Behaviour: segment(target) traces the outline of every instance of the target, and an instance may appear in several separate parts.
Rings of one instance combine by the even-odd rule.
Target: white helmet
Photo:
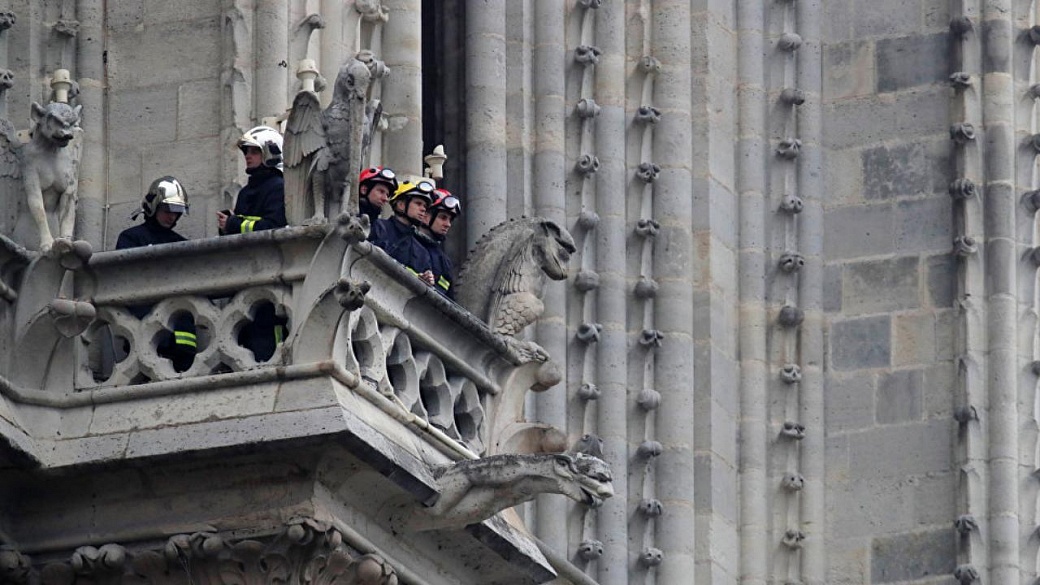
[[[238,148],[243,149],[248,146],[256,147],[261,150],[263,166],[274,168],[281,170],[283,158],[282,152],[283,144],[283,137],[274,129],[267,126],[257,126],[247,131],[238,141]]]
[[[148,218],[154,217],[160,206],[165,205],[169,211],[176,213],[188,213],[187,193],[181,183],[175,178],[171,176],[163,176],[153,181],[142,201],[141,209],[134,213],[133,217],[142,212]]]

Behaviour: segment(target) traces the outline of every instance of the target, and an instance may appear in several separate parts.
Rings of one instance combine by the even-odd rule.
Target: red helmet
[[[461,214],[461,203],[459,199],[452,195],[447,189],[439,188],[434,190],[434,200],[427,210],[430,225],[431,226],[439,211],[445,211],[451,214],[453,219],[457,217]]]
[[[380,166],[366,169],[361,172],[359,179],[359,187],[362,186],[375,183],[381,183],[387,185],[390,194],[394,194],[398,187],[398,183],[396,175],[392,169]]]

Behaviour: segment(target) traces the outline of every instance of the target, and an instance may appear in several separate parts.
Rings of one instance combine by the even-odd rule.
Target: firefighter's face
[[[431,231],[441,236],[445,236],[452,227],[453,217],[451,213],[442,210],[437,212],[430,226]]]
[[[418,197],[414,197],[409,202],[406,211],[407,216],[417,221],[424,222],[426,217],[427,205],[426,201]]]
[[[169,229],[175,226],[181,215],[182,214],[171,211],[162,204],[156,212],[155,216],[157,223],[163,227]]]
[[[259,167],[262,162],[262,154],[260,148],[252,146],[244,146],[242,149],[247,169],[253,169]]]
[[[376,183],[368,187],[367,197],[368,201],[373,205],[377,207],[382,207],[388,201],[390,193],[389,189],[386,184]]]

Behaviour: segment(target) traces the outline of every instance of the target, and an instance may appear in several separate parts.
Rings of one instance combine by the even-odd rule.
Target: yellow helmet
[[[426,200],[428,206],[433,203],[435,186],[432,181],[425,179],[419,179],[417,183],[407,180],[400,181],[396,190],[389,200],[391,207],[397,201],[403,199],[406,203],[414,197],[420,197]]]

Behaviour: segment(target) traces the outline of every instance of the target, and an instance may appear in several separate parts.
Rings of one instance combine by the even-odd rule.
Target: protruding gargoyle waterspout
[[[599,458],[581,453],[568,454],[538,454],[532,455],[504,454],[463,461],[435,470],[440,495],[435,504],[426,508],[407,508],[398,510],[390,520],[397,530],[416,531],[459,528],[482,521],[501,511],[532,499],[541,494],[550,493],[561,494],[591,507],[598,507],[605,498],[613,497],[612,476],[609,466]]]
[[[502,223],[490,230],[476,245],[464,264],[456,283],[458,302],[486,322],[493,331],[512,338],[537,319],[545,309],[541,299],[546,277],[556,280],[566,279],[568,273],[567,264],[576,247],[573,239],[566,229],[545,218],[521,218]],[[519,354],[526,359],[545,359],[544,351],[536,345],[512,339]]]

